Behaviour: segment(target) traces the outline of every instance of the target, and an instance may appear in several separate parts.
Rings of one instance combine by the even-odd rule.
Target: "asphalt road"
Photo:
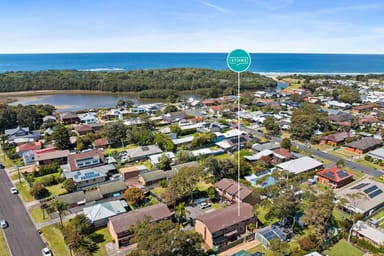
[[[4,230],[5,235],[11,251],[11,255],[16,256],[36,256],[43,255],[41,251],[45,246],[41,238],[24,207],[22,202],[18,195],[15,195],[10,192],[12,185],[4,169],[0,169],[0,219],[4,219],[8,221],[9,227]]]

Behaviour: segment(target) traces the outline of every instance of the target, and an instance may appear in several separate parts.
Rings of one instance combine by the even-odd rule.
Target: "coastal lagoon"
[[[86,110],[98,108],[108,108],[115,107],[117,102],[119,99],[126,100],[130,100],[136,104],[147,103],[148,101],[139,100],[136,98],[122,94],[83,94],[62,94],[42,95],[34,96],[36,95],[22,97],[21,95],[17,100],[9,105],[16,105],[20,104],[24,105],[45,104],[49,104],[55,106],[58,112],[75,111],[82,110]]]

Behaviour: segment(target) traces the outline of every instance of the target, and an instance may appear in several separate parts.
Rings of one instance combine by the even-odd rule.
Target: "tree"
[[[67,190],[70,193],[75,192],[77,190],[77,186],[76,182],[72,179],[68,178],[70,179],[66,179],[63,183],[63,188]]]
[[[74,252],[77,256],[91,255],[98,249],[97,244],[91,239],[91,235],[93,231],[91,224],[88,223],[85,216],[82,213],[69,220],[69,222],[61,226],[61,230],[63,234],[64,240],[70,250]]]
[[[160,256],[164,255],[183,256],[188,256],[192,255],[197,256],[201,256],[205,254],[201,246],[202,239],[198,233],[177,228],[177,225],[168,220],[157,222],[159,223],[149,223],[148,218],[142,222],[138,222],[134,225],[133,229],[135,236],[135,241],[137,241],[137,249],[127,255],[131,256],[135,255],[148,256]]]
[[[164,114],[170,113],[173,112],[177,112],[178,110],[176,106],[172,104],[168,104],[165,108],[163,112],[164,112]]]
[[[292,143],[291,145],[291,140],[287,138],[283,138],[280,143],[280,147],[284,148],[288,150],[290,150]]]
[[[104,126],[104,132],[105,136],[109,139],[113,147],[121,146],[124,146],[124,143],[126,139],[127,126],[122,122],[120,121],[116,122],[108,123]]]
[[[197,184],[199,182],[203,175],[203,173],[200,167],[192,167],[188,166],[180,169],[178,173],[176,173],[175,177],[174,175],[170,181],[169,186],[167,189],[170,189],[175,194],[176,198],[181,198],[189,194],[191,197],[191,201],[193,201],[193,191]]]
[[[56,200],[54,202],[54,207],[58,213],[59,215],[61,225],[63,225],[62,221],[62,217],[65,212],[69,207],[70,206],[66,203]]]
[[[154,143],[155,143],[164,151],[169,151],[167,152],[174,151],[175,147],[175,146],[172,141],[167,135],[159,133],[158,133],[154,135]]]
[[[319,195],[305,210],[302,218],[302,222],[311,227],[315,231],[317,235],[321,237],[325,237],[326,231],[328,226],[330,226],[333,219],[332,211],[333,211],[335,205],[334,202],[334,196],[333,192],[328,192]]]
[[[311,138],[315,130],[328,131],[331,127],[328,117],[326,112],[320,112],[319,106],[314,104],[308,103],[303,103],[300,107],[293,112],[291,120],[291,132],[293,137],[303,140],[307,140]]]
[[[186,219],[187,215],[187,213],[191,213],[185,208],[185,202],[181,202],[175,207],[174,212],[175,212],[174,215],[177,220],[179,224],[181,223],[183,219]]]
[[[275,217],[279,219],[288,218],[292,218],[296,213],[299,208],[299,203],[298,198],[294,193],[292,190],[285,190],[285,193],[280,195],[279,197],[274,199],[271,207],[270,210],[267,215],[270,219],[270,217]]]
[[[270,132],[274,135],[276,135],[280,132],[280,128],[278,124],[275,120],[273,116],[270,116],[266,117],[263,123],[264,127]]]
[[[58,124],[53,130],[53,132],[51,136],[52,140],[54,140],[54,144],[56,148],[61,149],[68,149],[69,145],[69,138],[70,138],[68,130],[66,129],[64,125],[60,124]]]
[[[340,159],[336,162],[336,166],[340,168],[345,166],[344,160]]]
[[[47,190],[43,184],[39,182],[34,182],[30,190],[30,194],[36,198],[36,199],[40,199],[44,197],[49,196],[50,192]]]
[[[159,160],[159,162],[156,167],[162,170],[170,170],[171,168],[172,160],[166,156],[167,155],[163,153],[160,157]]]
[[[195,158],[192,152],[188,150],[178,150],[175,157],[175,162],[178,164],[186,163],[194,160]]]
[[[132,204],[138,205],[139,204],[143,201],[145,197],[144,194],[144,190],[135,187],[131,187],[131,188],[126,189],[123,195],[124,199],[126,199],[126,201]]]

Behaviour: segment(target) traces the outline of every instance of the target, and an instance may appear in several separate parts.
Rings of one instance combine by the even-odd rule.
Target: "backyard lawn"
[[[0,248],[3,248],[0,251],[0,256],[10,256],[7,246],[4,239],[3,231],[1,229],[0,231]]]
[[[324,251],[323,253],[324,255],[335,256],[345,255],[346,251],[348,256],[362,256],[363,254],[363,252],[349,244],[348,243],[348,242],[344,240],[340,240],[340,241],[328,250]]]
[[[59,183],[59,184],[51,186],[46,186],[46,188],[47,188],[51,195],[51,196],[54,195],[61,195],[67,193],[67,190],[62,187],[62,183]]]
[[[103,237],[102,241],[100,241],[96,244],[99,246],[99,250],[93,255],[98,256],[108,256],[107,252],[105,248],[105,245],[110,242],[112,242],[112,237],[111,237],[107,227],[105,227],[105,228],[97,230],[95,233],[95,234],[103,236]]]

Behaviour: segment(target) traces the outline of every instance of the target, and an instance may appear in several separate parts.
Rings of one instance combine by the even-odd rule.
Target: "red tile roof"
[[[293,158],[293,154],[288,150],[284,148],[279,148],[272,151],[274,152],[285,157],[286,159],[290,159]]]
[[[93,144],[96,147],[106,146],[110,144],[110,143],[108,139],[104,137],[105,138],[96,139]]]
[[[354,107],[353,109],[359,111],[368,110],[374,108],[374,105],[372,104],[364,104],[366,105],[362,105]]]
[[[127,213],[112,217],[109,220],[111,223],[116,234],[129,230],[136,222],[144,220],[145,215],[150,217],[150,222],[156,222],[161,220],[171,218],[172,214],[168,208],[164,203],[157,204],[138,209],[131,211]]]
[[[104,164],[104,156],[101,150],[99,149],[88,150],[90,151],[81,152],[76,154],[72,154],[68,156],[68,161],[69,169],[72,171],[78,170],[91,167],[92,166],[96,166]],[[79,168],[76,163],[76,160],[84,159],[86,158],[96,158],[100,159],[100,163],[92,165],[81,167]]]
[[[35,143],[30,143],[22,144],[18,146],[16,151],[19,152],[23,152],[32,150],[36,150],[41,149],[41,145],[42,146],[40,142],[33,142]]]
[[[330,135],[323,136],[319,139],[335,142],[342,142],[347,138],[351,137],[349,133],[347,132],[337,132],[339,133],[330,134]]]
[[[350,173],[340,169],[337,167],[333,167],[331,168],[327,168],[317,173],[318,176],[325,178],[335,183],[337,183],[339,182],[350,178],[354,176]]]
[[[243,200],[246,198],[251,194],[252,194],[252,190],[243,184],[239,183],[240,191],[238,190],[238,183],[231,179],[225,178],[215,183],[215,188],[233,195],[235,194],[237,195],[235,196],[240,198],[238,199]],[[238,196],[238,193],[240,192],[240,195]]]
[[[211,212],[201,215],[196,219],[199,220],[206,225],[210,232],[214,233],[218,231],[226,229],[226,228],[243,222],[255,217],[251,205],[247,203],[240,203],[240,217],[238,214],[238,204],[233,204],[227,207]]]
[[[79,125],[74,128],[78,133],[92,132],[93,130],[93,128],[91,126],[87,125]]]

